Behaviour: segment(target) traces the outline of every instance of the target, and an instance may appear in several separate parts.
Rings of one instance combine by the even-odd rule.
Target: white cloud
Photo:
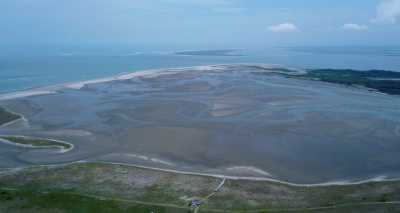
[[[344,24],[342,27],[343,29],[353,31],[363,31],[368,30],[368,26],[367,25],[363,25],[351,23],[346,23],[348,24]]]
[[[288,22],[280,24],[271,26],[268,29],[273,32],[280,33],[286,33],[299,31],[298,27],[295,24]]]
[[[385,23],[395,23],[399,21],[400,19],[400,0],[384,0],[384,1],[380,3],[377,7],[377,13],[376,18],[373,19],[372,22]]]

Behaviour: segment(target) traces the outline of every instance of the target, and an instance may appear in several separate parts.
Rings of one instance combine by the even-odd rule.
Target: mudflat
[[[84,160],[133,164],[166,169],[200,173],[219,174],[229,176],[267,178],[302,184],[319,183],[334,181],[356,181],[379,177],[383,179],[399,177],[400,165],[400,129],[400,97],[393,95],[380,94],[363,89],[317,81],[294,78],[303,72],[295,69],[282,75],[283,68],[243,65],[219,65],[212,66],[159,70],[129,77],[113,78],[109,80],[93,81],[80,87],[62,86],[46,94],[33,96],[18,95],[11,99],[2,98],[0,104],[16,113],[23,115],[25,119],[0,128],[0,135],[22,135],[66,141],[74,145],[74,149],[65,153],[59,153],[52,150],[22,148],[0,143],[1,156],[0,167],[15,167],[33,165],[67,163]]]

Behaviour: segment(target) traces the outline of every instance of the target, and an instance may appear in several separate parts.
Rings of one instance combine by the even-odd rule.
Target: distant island
[[[240,50],[234,49],[226,49],[224,50],[207,50],[189,51],[185,51],[175,52],[176,55],[180,55],[195,56],[244,56],[241,54],[237,52]]]

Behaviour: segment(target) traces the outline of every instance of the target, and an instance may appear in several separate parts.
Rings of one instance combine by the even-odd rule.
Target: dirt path
[[[213,196],[222,188],[226,181],[226,178],[223,178],[219,185],[213,190],[213,192],[201,199],[194,201],[199,203],[198,204],[198,205],[193,206],[193,200],[192,203],[192,207],[194,207],[194,208],[193,212],[196,213],[198,212],[201,206],[205,203]]]
[[[205,197],[205,200],[207,200],[211,198],[213,196],[222,188],[226,181],[226,178],[224,178],[220,183],[213,191],[212,193]]]

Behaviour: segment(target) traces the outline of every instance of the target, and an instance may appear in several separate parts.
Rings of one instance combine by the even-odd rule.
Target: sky
[[[349,0],[343,1],[331,0],[181,0],[0,0],[0,44],[6,45],[43,44],[125,44],[136,45],[204,47],[211,48],[232,47],[232,48],[268,46],[293,46],[316,45],[330,46],[351,45],[400,45],[400,0]]]

